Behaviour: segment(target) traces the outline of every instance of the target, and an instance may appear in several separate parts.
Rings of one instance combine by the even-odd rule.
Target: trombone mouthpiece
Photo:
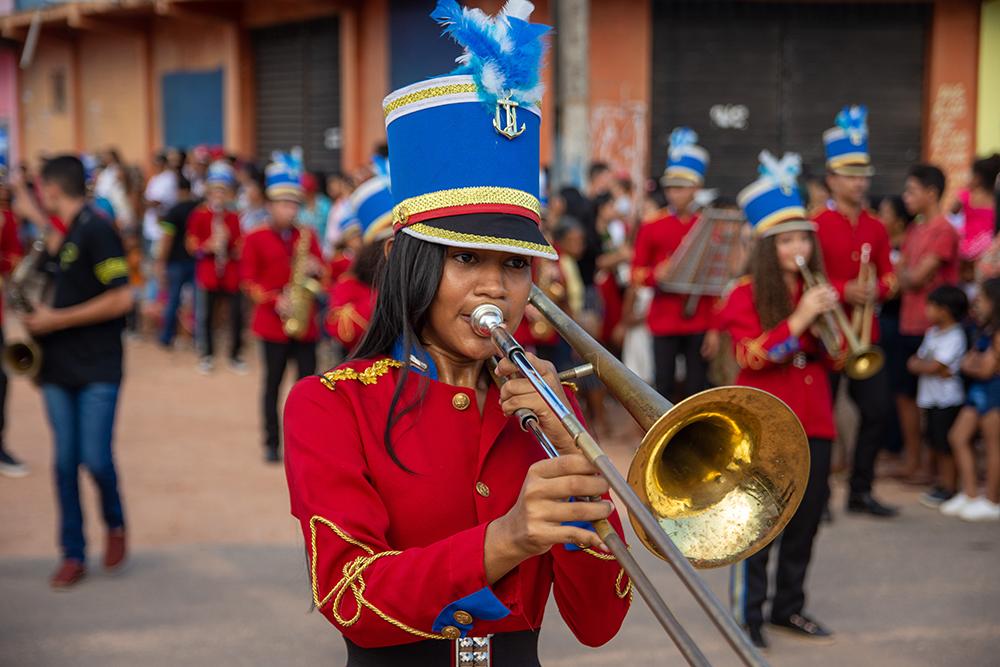
[[[802,267],[808,266],[807,265],[807,263],[804,257],[798,254],[795,258],[795,262],[797,266]]]
[[[474,309],[470,317],[470,323],[473,330],[476,334],[482,337],[489,337],[492,330],[498,326],[502,326],[504,322],[502,311],[496,305],[490,304],[482,304]]]

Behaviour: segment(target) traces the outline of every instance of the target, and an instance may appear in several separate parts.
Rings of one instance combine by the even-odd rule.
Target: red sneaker
[[[85,575],[86,570],[84,565],[81,561],[74,559],[65,559],[62,563],[59,569],[55,572],[50,581],[52,588],[58,590],[67,590],[81,580]]]
[[[126,537],[124,527],[108,530],[106,541],[106,546],[104,558],[104,567],[106,570],[113,571],[120,569],[123,565],[126,559]]]

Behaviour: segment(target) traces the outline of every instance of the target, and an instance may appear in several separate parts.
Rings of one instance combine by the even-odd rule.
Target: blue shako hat
[[[355,189],[349,199],[351,213],[341,226],[344,231],[354,229],[361,233],[365,242],[382,240],[392,235],[392,211],[394,204],[389,181],[385,176],[374,176]]]
[[[796,180],[801,170],[800,155],[793,153],[787,153],[779,160],[765,150],[759,154],[760,166],[758,179],[739,193],[738,201],[755,233],[759,238],[787,231],[815,231],[815,225],[807,218]]]
[[[303,172],[302,153],[300,148],[293,148],[289,153],[276,152],[272,153],[272,161],[265,169],[265,195],[270,201],[288,200],[302,203],[304,199],[304,191],[301,184],[301,177]]]
[[[232,166],[227,162],[219,160],[210,164],[207,171],[205,182],[206,187],[224,187],[230,189],[235,189],[237,184],[236,173]]]
[[[710,155],[704,148],[697,146],[698,136],[696,132],[686,127],[678,127],[671,132],[668,153],[667,165],[660,183],[666,187],[677,186],[681,187],[690,186],[701,186],[704,182]]]
[[[394,230],[428,241],[455,247],[501,250],[556,260],[556,252],[540,231],[539,169],[541,81],[540,68],[545,45],[543,38],[550,27],[527,22],[534,6],[525,0],[509,0],[498,15],[490,17],[478,9],[461,8],[454,0],[440,0],[431,15],[464,50],[453,73],[419,82],[391,93],[383,102],[391,166]]]
[[[826,131],[823,135],[826,157],[826,167],[833,173],[850,176],[871,176],[874,172],[868,149],[867,107],[863,106],[847,106],[840,111],[835,119],[836,126]]]

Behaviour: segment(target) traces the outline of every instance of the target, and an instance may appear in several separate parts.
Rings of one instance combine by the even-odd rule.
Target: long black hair
[[[425,382],[417,399],[397,411],[398,405],[410,371],[408,361],[412,353],[419,358],[425,358],[419,336],[427,320],[429,309],[436,295],[441,278],[446,254],[445,246],[421,240],[403,233],[397,234],[387,259],[382,265],[375,282],[377,297],[375,308],[367,331],[352,355],[351,359],[363,359],[392,354],[397,340],[402,339],[402,368],[391,401],[383,441],[389,456],[402,469],[412,473],[399,459],[392,444],[391,431],[402,417],[417,407],[426,392],[427,386]]]

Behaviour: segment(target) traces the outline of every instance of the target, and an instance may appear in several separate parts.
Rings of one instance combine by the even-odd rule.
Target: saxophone
[[[33,312],[34,307],[26,292],[25,285],[40,262],[46,249],[43,239],[35,239],[28,254],[20,261],[12,273],[9,283],[11,308],[15,311],[25,313]],[[13,374],[35,378],[40,370],[42,358],[41,349],[35,341],[28,337],[22,340],[10,342],[3,346],[2,361],[7,370]]]
[[[322,288],[321,283],[309,273],[308,266],[313,235],[309,228],[300,226],[300,233],[293,250],[290,279],[285,288],[287,307],[281,315],[284,333],[293,340],[301,339],[308,331],[314,303]]]

